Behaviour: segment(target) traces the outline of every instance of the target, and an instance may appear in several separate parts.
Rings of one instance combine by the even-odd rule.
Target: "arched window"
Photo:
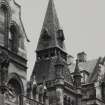
[[[58,33],[58,38],[60,41],[64,41],[65,40],[63,31],[64,30],[60,29],[56,32]]]
[[[8,44],[7,38],[8,36],[8,29],[9,23],[8,25],[9,21],[8,23],[9,19],[9,12],[7,6],[5,4],[1,4],[0,7],[0,44],[4,46],[7,46]]]
[[[10,29],[9,38],[9,47],[12,51],[17,52],[18,51],[19,43],[19,38],[18,27],[15,26],[17,25],[11,25]]]
[[[8,105],[8,103],[13,103],[17,105],[17,104],[22,105],[23,101],[21,97],[22,92],[22,88],[19,82],[14,78],[10,79],[7,85],[8,85],[8,90],[5,94],[5,100],[8,100],[6,101]]]

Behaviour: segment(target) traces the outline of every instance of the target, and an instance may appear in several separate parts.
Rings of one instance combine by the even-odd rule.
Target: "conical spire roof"
[[[63,31],[61,29],[59,21],[57,15],[55,7],[54,2],[53,0],[49,0],[49,1],[45,17],[41,32],[41,33],[38,44],[36,51],[38,51],[54,47],[58,47],[62,49],[64,49],[63,39],[61,43],[58,39],[59,36],[58,33],[59,33],[58,31],[61,30],[60,32],[62,32],[60,34],[64,40],[64,38]]]
[[[81,75],[79,67],[79,62],[80,61],[76,60],[76,64],[74,72],[74,77],[78,76],[82,76]]]
[[[50,31],[52,31],[50,30],[55,31],[61,28],[60,27],[60,26],[58,18],[55,7],[54,2],[53,0],[49,0],[49,1],[46,13],[43,25],[43,28],[47,28],[49,32]],[[52,30],[53,29],[54,29],[56,30]]]

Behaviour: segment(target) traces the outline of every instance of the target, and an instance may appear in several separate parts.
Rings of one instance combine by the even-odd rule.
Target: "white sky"
[[[88,57],[86,58],[91,59],[92,59],[96,58],[100,56],[105,56],[105,12],[105,0],[54,0],[57,13],[58,13],[59,20],[62,27],[63,28],[66,40],[65,42],[66,46],[67,52],[75,57],[78,52],[84,51],[87,53]],[[28,58],[29,62],[28,63],[28,78],[31,73],[33,66],[35,62],[35,51],[42,26],[46,10],[48,2],[48,0],[15,0],[17,3],[21,5],[22,11],[22,18],[24,27],[27,35],[31,42],[27,44]]]

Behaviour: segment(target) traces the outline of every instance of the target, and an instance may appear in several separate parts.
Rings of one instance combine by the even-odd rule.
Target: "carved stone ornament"
[[[4,93],[7,89],[6,85],[8,76],[8,72],[9,60],[8,54],[4,51],[1,51],[0,54],[0,90],[3,95]]]
[[[8,88],[9,88],[7,92],[5,92],[5,96],[4,94],[6,100],[13,103],[18,103],[18,95],[17,95],[15,90],[13,86],[9,84]]]
[[[5,51],[0,51],[0,64],[1,68],[6,67],[6,69],[9,65],[9,57],[7,52]]]

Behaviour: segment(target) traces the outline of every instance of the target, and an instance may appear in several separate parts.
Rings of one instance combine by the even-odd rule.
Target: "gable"
[[[95,60],[91,60],[84,62],[80,62],[79,65],[78,65],[81,73],[85,71],[87,73],[90,75],[91,75],[91,74],[95,68],[95,67],[97,63],[97,59],[93,59]],[[73,75],[75,68],[76,64],[74,63],[70,65],[69,64],[69,69],[72,75]],[[89,76],[86,78],[86,82],[88,80]]]

